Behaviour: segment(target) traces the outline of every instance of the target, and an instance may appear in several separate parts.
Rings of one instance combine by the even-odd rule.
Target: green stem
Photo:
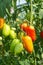
[[[32,0],[30,0],[30,1],[31,13],[30,20],[30,24],[32,24],[32,15],[33,17],[32,12]]]
[[[17,14],[17,10],[16,12],[17,7],[16,4],[17,0],[12,0],[12,5],[14,8],[14,15],[13,16],[16,21]]]
[[[34,65],[37,65],[36,60],[35,49],[34,52]]]

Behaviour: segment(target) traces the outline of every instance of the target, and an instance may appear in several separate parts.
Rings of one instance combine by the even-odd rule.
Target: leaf
[[[11,0],[2,0],[4,1],[0,0],[0,17],[4,17],[6,13],[5,9],[7,8],[10,9],[11,5]]]
[[[26,60],[19,61],[20,65],[30,65],[30,63],[28,59],[24,59]]]
[[[39,18],[41,18],[42,20],[43,16],[43,9],[40,9],[39,14]]]

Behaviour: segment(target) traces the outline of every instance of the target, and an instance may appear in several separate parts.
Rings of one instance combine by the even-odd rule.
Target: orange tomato
[[[20,28],[23,30],[26,26],[27,28],[27,23],[25,22],[21,24],[20,23]]]
[[[0,18],[0,29],[2,29],[4,25],[5,20],[3,19],[5,18]]]
[[[33,47],[33,43],[31,37],[27,36],[23,36],[22,39],[24,48],[30,53],[32,53],[34,49]]]

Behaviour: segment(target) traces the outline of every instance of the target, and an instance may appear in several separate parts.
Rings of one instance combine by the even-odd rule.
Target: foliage
[[[9,50],[10,47],[9,47],[12,41],[9,37],[5,38],[2,34],[2,30],[0,30],[0,65],[10,65],[8,64],[13,65],[43,65],[43,39],[41,38],[40,37],[40,31],[43,30],[43,3],[42,5],[43,1],[41,0],[32,0],[32,12],[31,9],[31,0],[26,0],[26,3],[22,4],[23,5],[19,5],[17,6],[16,4],[17,0],[0,0],[0,17],[3,17],[6,21],[6,23],[10,25],[12,29],[14,29],[15,31],[18,35],[19,30],[21,32],[19,25],[19,24],[23,23],[24,20],[28,22],[28,25],[33,25],[34,26],[36,30],[36,34],[37,38],[35,42],[33,43],[34,47],[34,52],[31,54],[29,54],[24,48],[23,52],[18,55],[13,55]],[[13,28],[16,28],[16,31],[15,29]],[[31,16],[32,14],[32,18]]]

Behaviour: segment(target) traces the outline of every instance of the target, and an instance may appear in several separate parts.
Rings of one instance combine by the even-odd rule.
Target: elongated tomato
[[[27,36],[23,36],[22,39],[24,48],[30,53],[32,53],[34,49],[33,47],[33,43],[31,37]]]

